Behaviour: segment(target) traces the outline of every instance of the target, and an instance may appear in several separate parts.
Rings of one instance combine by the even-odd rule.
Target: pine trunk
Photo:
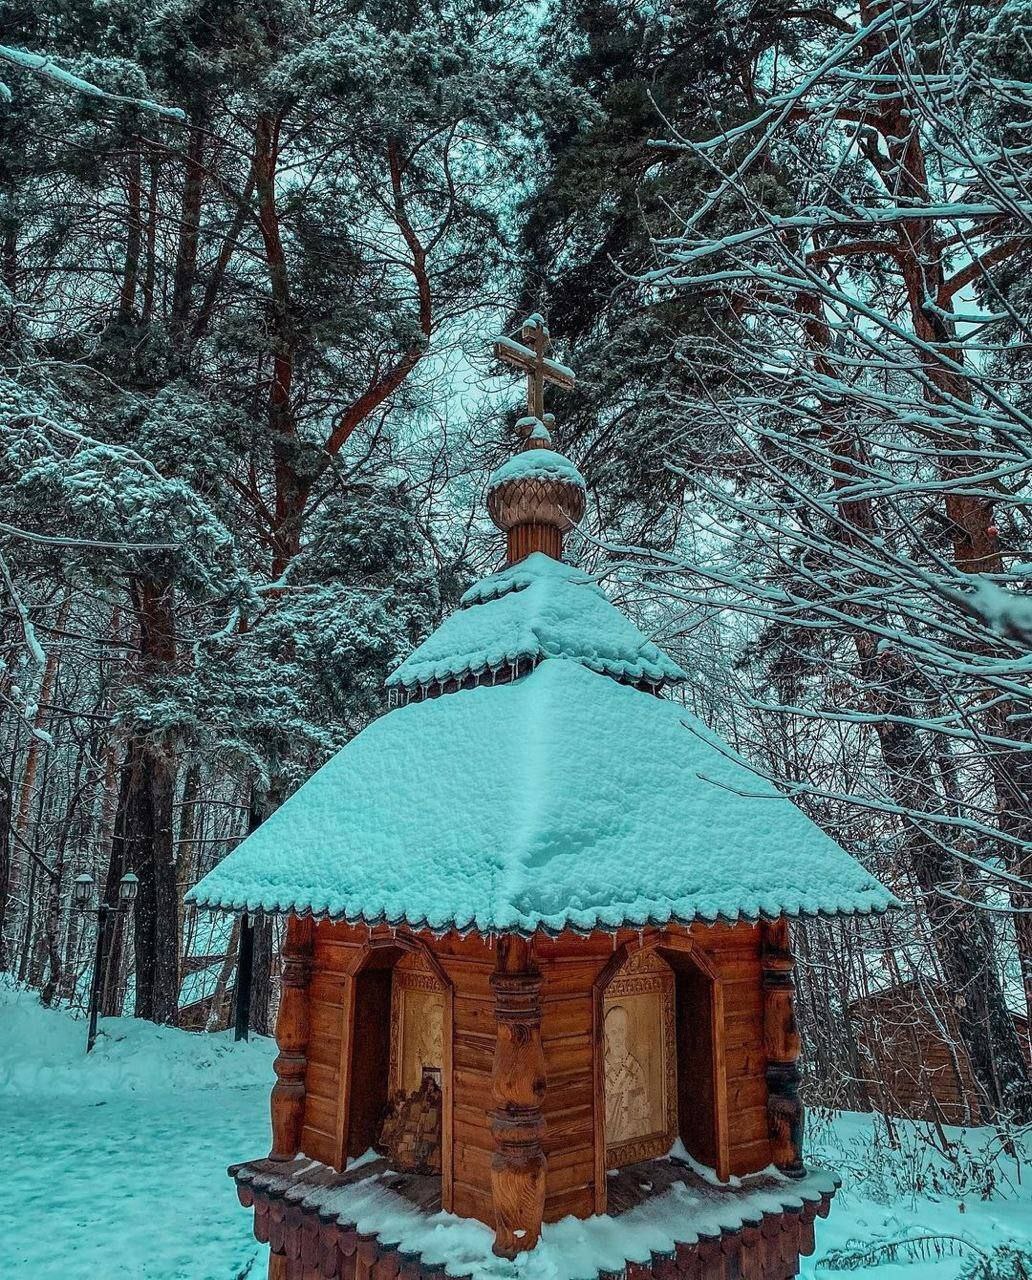
[[[175,1023],[178,1011],[179,935],[173,818],[176,778],[175,760],[170,744],[156,737],[136,733],[128,739],[122,773],[107,901],[117,901],[117,884],[111,884],[116,871],[132,870],[140,880],[134,915],[135,1015],[160,1023]],[[141,677],[172,669],[176,654],[174,598],[170,582],[143,580],[133,586],[139,636]],[[118,981],[119,967],[113,965],[105,994],[113,1003]],[[112,942],[117,950],[121,913],[116,913],[111,926]]]
[[[141,158],[138,138],[129,151],[127,161],[126,186],[127,190],[126,245],[122,284],[119,301],[119,319],[126,324],[132,320],[136,296],[142,243],[142,217]]]
[[[172,819],[175,785],[175,768],[171,760],[145,740],[131,739],[127,747],[123,809],[124,857],[140,880],[134,919],[135,991],[135,1015],[155,1022],[175,1024],[178,1007],[178,945],[177,900],[173,856]]]
[[[10,901],[12,860],[11,855],[11,839],[13,787],[10,775],[5,766],[0,763],[0,971],[7,969],[7,926],[8,906]]]
[[[196,117],[191,122],[189,134],[180,211],[179,236],[176,260],[171,311],[171,329],[182,336],[186,329],[196,277],[204,176],[203,160],[206,131],[204,118]]]

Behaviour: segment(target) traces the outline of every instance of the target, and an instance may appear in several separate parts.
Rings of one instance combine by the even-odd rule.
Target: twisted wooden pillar
[[[311,976],[314,927],[312,919],[290,915],[288,919],[283,953],[280,1000],[276,1029],[276,1037],[279,1053],[273,1064],[277,1079],[272,1091],[271,1103],[273,1142],[269,1160],[289,1161],[299,1154],[305,1107],[305,1080],[309,1031],[309,1002],[308,989]]]
[[[497,1106],[490,1120],[496,1148],[492,1161],[492,1191],[496,1220],[495,1254],[509,1258],[538,1244],[544,1211],[546,1159],[540,1143],[545,1129],[541,1106],[545,1088],[545,1063],[541,1040],[541,978],[531,961],[528,941],[507,935],[499,940],[496,966],[491,982],[495,997],[496,1043],[493,1067],[493,1096]]]
[[[794,1005],[794,963],[787,920],[764,922],[762,958],[764,1003],[764,1031],[767,1062],[766,1077],[768,1092],[767,1111],[773,1163],[786,1176],[799,1179],[807,1174],[802,1159],[804,1112],[798,1091],[800,1080],[798,1061],[800,1054],[800,1039],[796,1023]]]

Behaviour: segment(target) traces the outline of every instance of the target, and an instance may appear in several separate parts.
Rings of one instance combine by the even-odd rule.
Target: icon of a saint
[[[417,1063],[421,1073],[424,1068],[435,1068],[439,1073],[443,1059],[443,1012],[434,1005],[429,1005],[419,1030],[416,1054]]]
[[[648,1130],[648,1105],[646,1073],[642,1065],[630,1051],[628,1044],[630,1016],[623,1005],[613,1005],[606,1013],[604,1023],[605,1050],[604,1071],[606,1115],[606,1142],[611,1145],[642,1135]]]

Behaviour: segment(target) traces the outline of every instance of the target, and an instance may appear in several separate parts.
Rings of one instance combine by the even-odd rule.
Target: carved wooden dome
[[[562,535],[583,518],[586,504],[585,483],[576,467],[563,455],[549,448],[550,438],[542,423],[537,423],[535,430],[527,435],[524,449],[497,469],[490,478],[487,491],[487,507],[494,524],[509,536],[509,563],[515,563],[536,550],[558,559],[562,554]]]

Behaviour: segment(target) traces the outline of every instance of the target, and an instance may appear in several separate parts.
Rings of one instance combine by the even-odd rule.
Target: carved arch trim
[[[689,935],[667,929],[652,929],[619,946],[596,977],[592,991],[593,1025],[595,1191],[595,1213],[606,1214],[607,1161],[605,1111],[605,1074],[604,1001],[606,990],[632,957],[655,951],[674,971],[689,965],[708,982],[710,989],[710,1011],[713,1052],[711,1064],[714,1096],[712,1121],[716,1153],[716,1174],[725,1181],[730,1177],[730,1148],[724,1051],[724,1015],[722,983],[713,963],[696,939]],[[677,1071],[681,1071],[681,1056],[678,1052]]]

